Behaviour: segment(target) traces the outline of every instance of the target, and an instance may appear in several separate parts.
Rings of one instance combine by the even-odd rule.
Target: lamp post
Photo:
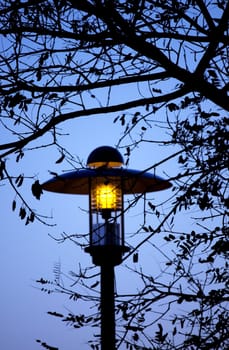
[[[84,250],[91,255],[94,264],[101,267],[101,350],[115,350],[115,324],[114,279],[114,267],[122,263],[122,257],[130,248],[125,246],[124,231],[124,221],[123,198],[124,194],[133,194],[160,191],[171,187],[171,183],[151,173],[123,168],[123,159],[121,155],[115,148],[107,146],[103,146],[92,151],[87,160],[87,168],[74,171],[53,178],[43,184],[42,188],[47,191],[70,194],[85,194],[89,195],[89,217],[90,235],[89,246]]]

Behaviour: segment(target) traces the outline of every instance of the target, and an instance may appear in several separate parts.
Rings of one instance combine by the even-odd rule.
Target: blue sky
[[[88,202],[86,197],[46,193],[42,196],[40,202],[31,197],[31,185],[34,180],[26,179],[21,189],[33,208],[43,215],[54,216],[49,222],[57,225],[52,227],[36,222],[27,226],[19,219],[18,212],[21,202],[17,199],[17,210],[12,213],[11,206],[15,196],[9,186],[3,184],[1,188],[0,217],[2,225],[0,237],[1,294],[0,303],[0,349],[15,350],[37,350],[42,349],[35,339],[39,339],[62,350],[85,350],[89,349],[87,342],[95,331],[90,329],[73,329],[68,327],[59,320],[47,314],[48,311],[83,313],[87,308],[86,304],[71,302],[65,295],[41,293],[35,281],[41,277],[53,280],[53,270],[56,263],[60,262],[63,272],[76,271],[80,263],[84,266],[91,266],[91,257],[70,242],[59,244],[49,236],[59,237],[62,232],[71,233],[88,233],[88,217],[84,210],[88,208]],[[118,114],[107,116],[103,115],[87,117],[69,121],[62,125],[65,136],[61,138],[63,146],[85,163],[89,154],[94,148],[104,145],[115,146],[124,131],[119,122],[114,124],[113,120]],[[65,162],[58,165],[54,163],[61,156],[55,148],[29,151],[20,163],[16,163],[13,157],[6,160],[10,171],[16,175],[23,173],[31,177],[37,176],[42,183],[51,177],[49,171],[59,172],[71,170],[70,165]],[[176,147],[159,146],[155,143],[145,143],[134,149],[128,167],[138,169],[145,169],[176,151]],[[146,244],[139,254],[140,262],[146,271],[156,276],[161,273],[161,266],[164,257],[156,248]],[[133,235],[140,227],[143,221],[143,209],[140,204],[125,216],[126,238],[128,243],[135,245],[143,238],[143,234]],[[147,84],[141,84],[140,91],[130,86],[124,90],[115,87],[109,104],[128,101],[129,96],[149,96],[150,90]],[[131,291],[136,288],[132,272],[124,268],[125,263],[117,269],[117,286],[120,292]],[[174,176],[178,171],[176,160],[172,160],[160,166],[157,170],[157,176]],[[194,229],[189,219],[191,213],[187,213],[176,216],[175,223],[179,230]],[[152,126],[146,134],[145,138],[154,141],[166,137],[167,130],[159,127]],[[166,254],[174,254],[159,235],[151,241]],[[170,195],[170,190],[162,193],[156,193],[148,196],[156,203],[163,201]],[[149,119],[167,121],[164,109]],[[90,107],[98,106],[96,101],[86,95],[85,100]],[[97,95],[103,102],[107,99],[104,90],[100,90]],[[10,141],[7,134],[1,134],[1,141],[6,142]],[[167,92],[173,90],[169,82],[167,86]],[[154,215],[151,225],[158,223]],[[132,258],[127,262],[134,268]],[[132,141],[126,138],[124,144]],[[137,127],[136,136],[141,131]],[[123,154],[126,149],[120,149]],[[164,210],[168,209],[166,204]]]
[[[86,266],[91,265],[90,256],[82,251],[70,242],[59,244],[48,235],[50,234],[58,238],[60,233],[88,232],[88,216],[79,208],[88,209],[87,197],[81,196],[62,195],[45,192],[40,201],[30,198],[33,208],[45,215],[53,215],[54,219],[49,222],[57,225],[53,227],[49,227],[36,222],[27,226],[21,221],[16,212],[11,212],[11,205],[14,195],[8,186],[2,186],[1,195],[3,199],[0,204],[1,217],[3,222],[0,238],[1,253],[0,257],[1,275],[2,281],[1,285],[0,314],[1,331],[0,342],[0,348],[11,350],[18,349],[29,350],[42,348],[36,339],[40,339],[50,345],[58,347],[62,350],[72,350],[78,348],[85,350],[89,348],[86,343],[90,334],[89,330],[75,330],[65,325],[58,319],[48,315],[46,311],[63,311],[70,310],[77,313],[83,312],[86,305],[74,305],[67,297],[57,294],[49,295],[40,291],[35,281],[42,277],[53,280],[53,270],[55,263],[61,262],[62,270],[67,273],[71,270],[76,270],[79,263]],[[64,131],[70,134],[63,138],[63,143],[73,154],[78,156],[85,163],[90,152],[95,148],[101,145],[108,145],[115,146],[123,130],[118,123],[113,123],[114,116],[95,116],[76,120],[67,123]],[[35,151],[28,153],[19,165],[21,172],[32,176],[36,174],[41,182],[45,181],[50,178],[49,170],[60,173],[64,170],[70,170],[68,164],[64,163],[56,166],[55,161],[60,157],[56,150],[45,151]],[[134,151],[130,163],[130,168],[143,169],[160,160],[169,151],[159,148],[146,145]],[[128,214],[125,219],[127,235],[138,228],[142,220],[141,211]],[[116,277],[119,281],[120,290],[126,287],[122,284],[128,277],[121,266]],[[26,180],[23,190],[28,199],[30,195],[31,180]],[[12,160],[8,160],[8,165],[13,168],[16,163]],[[158,174],[163,176],[164,167],[158,170]],[[156,199],[161,198],[161,194],[153,194]],[[155,134],[151,129],[150,134]],[[16,201],[19,207],[20,201]],[[158,132],[154,135],[158,137]]]

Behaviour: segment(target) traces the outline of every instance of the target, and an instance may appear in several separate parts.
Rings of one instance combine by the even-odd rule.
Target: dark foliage
[[[104,114],[114,117],[114,123],[120,123],[122,133],[118,145],[124,148],[127,164],[134,149],[145,144],[152,145],[152,154],[156,146],[168,147],[168,155],[156,164],[152,162],[151,171],[171,160],[177,160],[178,174],[167,173],[174,185],[171,197],[166,199],[164,205],[154,203],[150,198],[144,202],[143,223],[134,236],[142,238],[134,242],[130,254],[135,265],[128,264],[139,284],[135,292],[125,295],[117,295],[116,301],[117,333],[117,348],[136,349],[191,350],[204,349],[221,350],[229,347],[228,286],[228,155],[228,42],[229,2],[220,0],[168,0],[136,1],[68,0],[4,1],[0,5],[0,34],[2,38],[2,51],[0,55],[0,132],[5,136],[0,146],[0,182],[9,185],[15,193],[12,203],[12,209],[27,224],[37,220],[47,223],[48,218],[40,215],[30,205],[32,198],[23,196],[23,189],[30,187],[35,198],[41,200],[42,189],[37,177],[24,174],[20,168],[28,153],[39,150],[46,153],[50,147],[57,149],[58,153],[55,164],[69,164],[75,168],[81,164],[61,144],[62,132],[59,125],[69,120],[76,122],[82,117]],[[98,275],[85,268],[71,274],[72,287],[66,287],[60,277],[64,278],[59,266],[54,270],[55,278],[53,282],[42,278],[37,281],[47,293],[58,292],[65,293],[75,303],[82,301],[99,305],[98,294]],[[87,315],[49,311],[50,315],[57,317],[70,326],[77,328],[99,325],[99,306],[94,313]],[[141,253],[148,245],[161,254],[160,273],[154,276],[154,272],[139,266]],[[78,235],[63,234],[58,241],[62,242],[69,239],[81,246]],[[186,231],[177,226],[177,219],[189,217]],[[157,127],[165,131],[163,140],[158,140],[153,133]],[[77,288],[79,284],[91,292],[90,296],[81,294]],[[88,341],[92,349],[99,349],[99,340]],[[42,347],[51,350],[58,349],[38,340]],[[136,198],[129,206],[136,206]],[[111,97],[117,95],[115,102]]]

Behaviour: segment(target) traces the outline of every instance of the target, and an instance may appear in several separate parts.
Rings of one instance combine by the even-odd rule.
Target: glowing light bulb
[[[98,210],[107,209],[116,210],[117,204],[117,188],[110,184],[105,185],[103,184],[102,184],[96,187],[96,206]]]
[[[118,185],[111,182],[109,183],[98,183],[93,187],[92,194],[92,204],[93,210],[100,211],[107,209],[111,210],[112,211],[120,210],[121,208],[121,190]]]

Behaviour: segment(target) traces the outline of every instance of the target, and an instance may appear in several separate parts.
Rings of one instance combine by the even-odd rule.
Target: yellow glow
[[[119,209],[119,208],[121,204],[121,190],[113,184],[97,184],[97,185],[94,189],[94,199],[94,206],[95,206],[97,210],[108,209],[115,210]]]
[[[101,167],[113,168],[114,167],[120,167],[122,166],[122,162],[114,161],[109,161],[105,162],[99,161],[101,162],[98,161],[94,162],[93,162],[86,164],[90,167],[98,168]]]

